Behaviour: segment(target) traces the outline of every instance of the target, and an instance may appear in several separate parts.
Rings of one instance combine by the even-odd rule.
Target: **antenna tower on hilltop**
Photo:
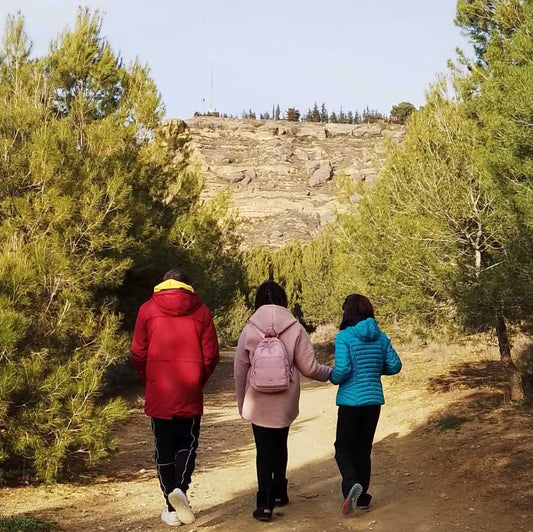
[[[213,68],[211,65],[211,75],[210,96],[210,107],[209,112],[210,114],[215,112],[214,101],[214,77]]]

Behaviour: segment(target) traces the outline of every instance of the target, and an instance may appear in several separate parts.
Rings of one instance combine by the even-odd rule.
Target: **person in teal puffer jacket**
[[[393,375],[399,373],[402,367],[401,360],[392,345],[388,336],[380,330],[374,316],[374,310],[368,298],[359,294],[351,294],[345,300],[343,306],[343,318],[340,326],[340,330],[335,339],[335,362],[330,381],[339,385],[336,400],[338,407],[338,415],[335,446],[335,458],[342,477],[343,514],[352,514],[355,508],[368,509],[372,497],[368,492],[371,473],[371,451],[374,436],[384,398],[381,380],[381,375]]]

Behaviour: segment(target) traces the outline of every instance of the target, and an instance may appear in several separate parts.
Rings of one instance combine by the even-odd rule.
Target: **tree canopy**
[[[126,415],[122,400],[102,397],[107,370],[129,355],[129,338],[122,330],[121,309],[130,322],[154,281],[176,263],[192,265],[232,293],[229,278],[238,286],[237,253],[225,253],[234,245],[232,219],[226,217],[228,202],[220,198],[206,205],[199,198],[203,183],[190,160],[186,128],[162,126],[163,106],[147,68],[135,62],[127,67],[101,34],[101,15],[82,9],[72,30],[67,30],[52,44],[46,57],[31,58],[31,46],[21,15],[8,16],[0,59],[0,430],[0,455],[5,471],[12,471],[24,461],[27,469],[46,482],[58,476],[72,457],[82,457],[91,463],[112,450],[111,425]],[[222,273],[216,263],[227,256],[229,261]],[[201,288],[209,283],[192,271]],[[215,310],[222,304],[220,296],[212,302]]]

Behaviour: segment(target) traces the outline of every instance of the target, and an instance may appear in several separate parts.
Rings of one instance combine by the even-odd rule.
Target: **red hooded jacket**
[[[174,281],[167,281],[157,287],[151,299],[141,306],[136,322],[131,349],[131,356],[140,379],[145,385],[145,414],[151,417],[170,419],[174,416],[187,418],[203,415],[203,387],[219,360],[219,349],[217,335],[210,312],[198,295],[184,288],[165,288],[176,286],[188,286]]]

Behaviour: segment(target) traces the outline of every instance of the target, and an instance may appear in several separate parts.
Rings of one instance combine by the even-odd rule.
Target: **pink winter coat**
[[[284,307],[275,305],[262,305],[249,320],[254,324],[247,323],[240,336],[234,361],[234,377],[239,414],[245,419],[259,426],[270,428],[283,428],[289,426],[295,419],[299,412],[300,381],[299,372],[311,379],[324,382],[328,380],[332,368],[317,363],[309,335],[289,310]],[[256,390],[250,386],[250,377],[251,359],[257,345],[263,337],[257,328],[264,332],[271,326],[277,331],[284,331],[278,336],[286,348],[291,362],[298,371],[294,371],[288,390],[277,393],[264,393]]]

